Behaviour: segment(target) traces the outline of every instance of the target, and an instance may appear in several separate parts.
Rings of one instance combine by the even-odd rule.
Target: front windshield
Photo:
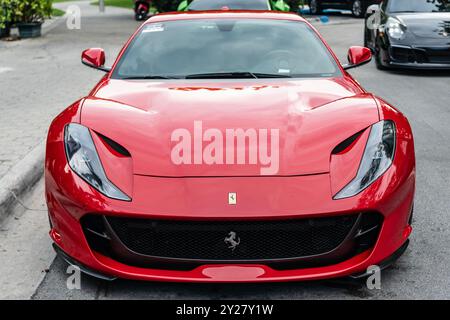
[[[195,0],[189,5],[188,10],[192,11],[209,10],[219,10],[225,6],[232,10],[270,10],[269,5],[267,0],[206,0]]]
[[[450,12],[450,2],[447,0],[389,0],[388,7],[387,11],[392,13],[399,12]]]
[[[312,29],[302,22],[262,19],[196,19],[147,24],[133,40],[118,63],[112,75],[115,79],[152,77],[185,78],[197,75],[197,78],[202,78],[201,74],[230,73],[229,77],[239,77],[239,73],[253,77],[318,77],[329,77],[341,75],[340,70],[328,50]]]

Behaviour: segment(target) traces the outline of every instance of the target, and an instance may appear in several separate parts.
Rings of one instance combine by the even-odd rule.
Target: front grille
[[[396,62],[405,63],[427,63],[428,59],[425,51],[423,50],[417,50],[412,48],[392,46],[390,51],[392,59],[396,61]]]
[[[357,254],[372,248],[377,240],[383,221],[383,216],[375,211],[358,214],[323,218],[281,220],[277,221],[193,221],[158,220],[115,217],[108,217],[96,214],[88,214],[80,220],[90,248],[94,251],[126,264],[146,268],[173,270],[191,270],[205,263],[263,263],[277,270],[286,270],[330,265],[344,261]],[[225,242],[225,238],[230,236],[230,232],[235,232],[238,243],[234,250]]]
[[[445,64],[450,64],[450,47],[433,47],[429,48],[424,48],[425,51],[427,56],[430,63]]]
[[[270,260],[287,259],[320,255],[331,251],[339,246],[347,236],[357,220],[357,215],[324,218],[304,219],[277,221],[240,221],[195,222],[152,220],[110,217],[106,218],[114,232],[123,244],[130,250],[136,253],[147,256],[187,260],[228,260]],[[224,239],[233,235],[229,232],[235,232],[234,240],[240,243],[233,249]]]
[[[414,48],[395,46],[390,47],[390,53],[393,60],[397,62],[404,63],[427,63],[446,64],[450,64],[450,47],[434,47]]]

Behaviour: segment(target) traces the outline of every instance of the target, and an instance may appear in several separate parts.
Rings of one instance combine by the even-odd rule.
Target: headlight
[[[386,24],[386,28],[387,32],[391,38],[399,40],[403,38],[405,33],[405,26],[401,24],[398,20],[391,18],[389,18]]]
[[[106,196],[115,199],[128,201],[132,200],[111,182],[107,178],[98,155],[93,141],[88,128],[78,124],[68,124],[65,128],[64,141],[65,139],[65,149],[68,162],[71,169],[84,180],[100,192]]]
[[[389,120],[379,122],[372,126],[362,159],[356,176],[351,182],[335,195],[334,199],[341,199],[351,197],[361,192],[369,186],[383,174],[384,174],[391,165],[394,157],[396,136],[394,123]]]

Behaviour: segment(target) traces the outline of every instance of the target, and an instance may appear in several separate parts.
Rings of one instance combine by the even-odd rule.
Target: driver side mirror
[[[365,47],[356,46],[352,46],[348,51],[348,64],[343,65],[344,70],[346,70],[360,66],[366,64],[370,62],[372,58],[372,53],[370,49]]]
[[[92,48],[85,50],[82,52],[81,61],[83,64],[92,68],[106,72],[109,72],[111,69],[104,66],[105,62],[105,53],[103,49],[99,48]]]

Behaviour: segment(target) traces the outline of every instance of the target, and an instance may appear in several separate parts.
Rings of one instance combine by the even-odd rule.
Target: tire
[[[322,13],[322,7],[320,1],[321,0],[311,0],[309,1],[310,13],[313,15],[318,15]]]
[[[354,17],[361,18],[365,16],[365,12],[367,8],[365,4],[364,4],[362,0],[354,0],[352,3],[352,5],[351,10]]]
[[[376,66],[378,70],[385,70],[387,69],[381,62],[380,52],[378,48],[377,50],[375,47],[375,60]]]

